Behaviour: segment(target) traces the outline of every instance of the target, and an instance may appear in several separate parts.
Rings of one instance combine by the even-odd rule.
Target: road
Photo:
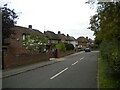
[[[97,51],[93,51],[91,52],[85,52],[72,56],[65,58],[66,59],[62,61],[48,66],[43,67],[27,72],[17,75],[6,78],[3,79],[3,88],[97,88],[97,63],[98,53]]]

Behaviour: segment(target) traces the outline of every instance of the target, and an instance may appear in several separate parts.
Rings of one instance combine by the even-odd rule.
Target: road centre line
[[[84,59],[84,58],[83,56],[80,60]]]
[[[68,69],[68,67],[58,73],[49,79],[52,79],[56,77]]]
[[[58,73],[51,77],[50,79],[53,79],[68,69],[68,67]],[[74,65],[78,63],[78,62],[77,60],[76,62],[71,65]],[[83,56],[80,60],[84,59],[84,58]]]
[[[74,65],[78,63],[78,62],[77,60],[76,62],[71,65]]]

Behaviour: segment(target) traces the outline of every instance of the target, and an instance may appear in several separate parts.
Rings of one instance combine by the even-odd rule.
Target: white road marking
[[[65,69],[58,73],[49,79],[52,79],[56,77],[68,69],[69,68],[65,68]]]
[[[80,60],[84,59],[84,58],[83,56]]]
[[[74,65],[78,63],[78,62],[77,60],[76,62],[71,65]]]

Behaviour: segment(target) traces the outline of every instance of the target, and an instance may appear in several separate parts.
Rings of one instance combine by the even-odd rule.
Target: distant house
[[[43,33],[38,30],[34,29],[33,30],[31,25],[30,24],[28,28],[19,26],[14,26],[16,27],[11,28],[11,30],[14,30],[15,34],[12,34],[9,39],[8,37],[5,41],[8,43],[9,43],[9,44],[6,49],[10,51],[9,52],[16,54],[29,53],[32,51],[26,50],[26,49],[23,45],[23,40],[25,40],[27,36],[31,35],[29,34],[43,35]]]
[[[89,47],[93,47],[94,45],[94,39],[93,41],[90,37],[88,40],[88,45]]]
[[[88,40],[86,36],[86,38],[84,37],[80,37],[78,38],[77,39],[78,43],[78,47],[81,48],[89,47],[88,46]]]
[[[59,36],[53,32],[51,31],[44,31],[44,35],[48,38],[49,41],[48,42],[47,48],[50,50],[54,49],[54,45],[58,44],[61,40]]]
[[[61,40],[62,41],[60,42],[67,43],[67,36],[65,34],[61,34],[60,30],[59,32],[58,30],[58,36]]]
[[[91,47],[94,43],[95,42],[91,39],[87,37],[86,38],[82,36],[78,38],[77,37],[78,45],[79,48]]]
[[[62,35],[60,31],[58,31],[58,35],[61,40],[61,42],[66,43],[73,44],[74,47],[77,48],[78,43],[76,39],[74,37],[70,36],[67,34],[67,36],[63,34]]]
[[[78,44],[77,40],[72,36],[69,36],[67,33],[67,42],[71,44],[73,44],[74,47],[77,48]]]

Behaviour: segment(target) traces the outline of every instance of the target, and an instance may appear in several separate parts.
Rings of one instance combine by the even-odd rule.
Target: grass
[[[102,59],[99,59],[99,63],[98,61],[99,67],[99,88],[117,88],[118,87],[117,80],[114,76],[109,73],[108,66],[106,62]]]

